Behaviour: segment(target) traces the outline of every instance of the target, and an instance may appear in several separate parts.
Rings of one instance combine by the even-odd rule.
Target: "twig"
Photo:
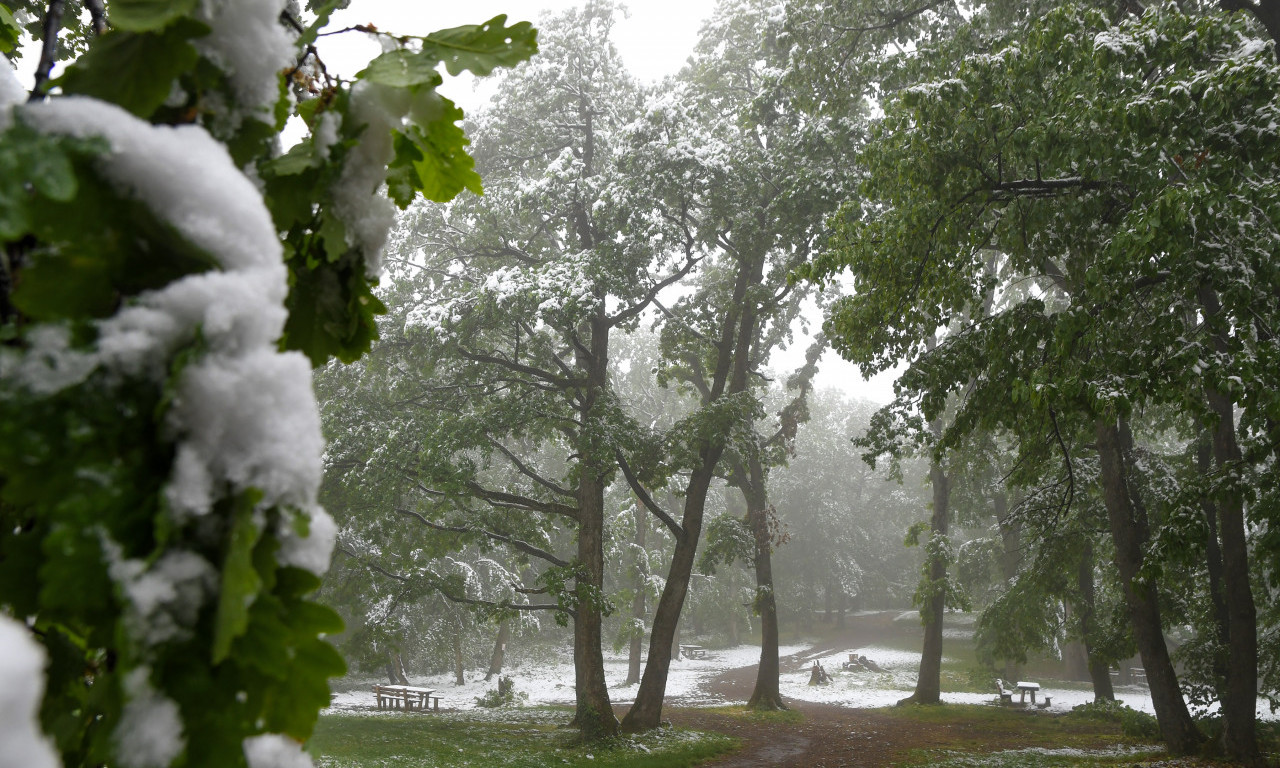
[[[42,101],[45,96],[45,85],[48,80],[55,62],[59,32],[61,28],[64,9],[64,0],[50,0],[47,8],[42,31],[43,40],[40,58],[36,69],[33,88],[30,93],[28,102]]]

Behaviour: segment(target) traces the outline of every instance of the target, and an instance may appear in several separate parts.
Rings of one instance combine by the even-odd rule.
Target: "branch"
[[[991,185],[992,199],[1000,201],[1005,201],[1025,197],[1052,197],[1068,191],[1093,191],[1121,186],[1115,182],[1091,181],[1076,176],[1057,179],[1029,179],[1001,182]]]
[[[684,277],[700,262],[702,257],[696,257],[689,256],[682,267],[654,285],[642,300],[615,315],[608,319],[608,326],[614,327],[629,320],[637,315],[652,303],[656,304],[657,295],[664,289]]]
[[[426,578],[432,589],[449,601],[464,604],[490,607],[505,610],[533,611],[538,610],[562,611],[576,617],[576,611],[557,604],[517,604],[485,600],[452,594],[443,587],[439,579]],[[370,570],[403,584],[414,584],[414,579],[389,571],[377,564],[362,558],[340,544],[336,550],[358,562]]]
[[[465,359],[476,362],[498,365],[543,380],[561,388],[571,388],[575,383],[570,379],[559,377],[545,370],[511,361],[499,356],[479,353],[459,347],[459,354]]]
[[[572,498],[576,498],[576,494],[572,491],[562,487],[540,476],[527,467],[524,463],[502,444],[490,435],[485,435],[489,442],[506,456],[517,468],[520,472],[544,487],[558,494]]]
[[[684,538],[684,530],[670,515],[657,504],[639,481],[630,467],[620,449],[615,449],[616,460],[628,483],[637,497],[649,511],[661,520],[674,535],[678,541]]]
[[[448,532],[471,534],[478,534],[513,547],[518,550],[547,561],[559,567],[567,567],[571,564],[547,551],[526,542],[498,532],[464,526],[451,526],[435,523],[416,511],[400,508],[393,510],[399,514],[417,519],[422,524],[433,529]]]
[[[465,486],[475,495],[494,506],[510,508],[564,516],[579,523],[579,511],[574,507],[553,502],[542,502],[518,495],[487,489],[472,480]]]
[[[55,62],[59,34],[62,24],[62,18],[64,10],[64,0],[50,0],[47,8],[42,30],[43,39],[41,53],[35,74],[33,87],[27,101],[32,102],[43,100],[45,96],[45,87]]]

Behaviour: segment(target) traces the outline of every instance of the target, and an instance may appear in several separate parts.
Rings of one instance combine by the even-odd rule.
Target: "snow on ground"
[[[783,672],[780,677],[780,689],[784,699],[859,708],[891,706],[914,690],[921,653],[881,646],[817,649],[814,642],[780,647]],[[672,660],[666,693],[666,702],[684,706],[713,706],[731,703],[707,690],[712,680],[730,670],[757,665],[760,646],[742,645],[730,649],[709,650],[706,658]],[[516,692],[528,695],[524,705],[572,705],[574,701],[574,674],[571,654],[567,649],[559,653],[511,662],[502,674],[514,679]],[[410,677],[411,684],[436,689],[441,695],[441,708],[476,711],[476,698],[496,687],[496,679],[489,682],[469,671],[467,684],[455,687],[452,674]],[[1047,711],[1061,713],[1094,700],[1088,684],[1041,679],[1040,702],[1046,694],[1052,699]],[[621,686],[627,675],[627,658],[624,654],[605,653],[605,671],[613,703],[633,702],[638,686]],[[368,679],[335,696],[329,712],[374,711],[374,699],[370,686],[383,680]],[[1116,686],[1116,698],[1133,709],[1154,715],[1154,708],[1145,686]],[[997,696],[992,692],[943,692],[942,699],[948,703],[993,704]],[[850,651],[866,657],[885,672],[842,669]],[[947,614],[947,629],[972,636],[973,619],[967,615]],[[809,686],[810,666],[817,661],[834,679],[829,685]],[[919,621],[919,614],[913,610],[895,617],[894,622]],[[1258,717],[1273,720],[1277,718],[1260,699]]]
[[[713,706],[726,703],[722,697],[708,693],[705,688],[711,680],[728,670],[755,665],[759,660],[760,646],[742,645],[733,648],[708,651],[706,658],[673,660],[670,667],[666,693],[666,702],[687,706]],[[573,705],[575,701],[572,655],[567,651],[552,659],[516,661],[504,668],[503,675],[513,678],[516,692],[527,694],[526,705]],[[469,672],[465,686],[455,686],[452,673],[429,676],[410,676],[410,684],[437,690],[441,696],[441,708],[475,710],[477,697],[497,687],[497,677],[486,683],[481,675]],[[620,654],[605,653],[605,669],[611,700],[615,703],[633,702],[639,685],[622,686],[627,674],[627,656]],[[371,709],[376,704],[370,687],[376,683],[385,683],[385,679],[368,679],[351,690],[335,694],[328,711],[345,713]],[[780,656],[788,656],[806,651],[811,645],[794,645],[780,647]]]

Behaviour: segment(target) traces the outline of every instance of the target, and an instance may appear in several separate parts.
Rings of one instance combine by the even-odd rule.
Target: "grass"
[[[928,766],[940,768],[1106,768],[1110,766],[1206,768],[1225,764],[1202,758],[1172,758],[1148,735],[1145,720],[1151,717],[1131,711],[1119,713],[1083,708],[1064,715],[1047,715],[1030,711],[975,705],[897,707],[879,710],[888,716],[911,722],[923,731],[941,735],[930,747],[912,750],[898,763],[902,766]],[[1134,725],[1135,716],[1144,719],[1141,728]]]
[[[476,717],[472,712],[432,715],[322,716],[308,747],[320,768],[433,768],[447,766],[522,768],[569,766],[575,768],[687,768],[736,747],[739,742],[730,736],[667,728],[632,737],[622,737],[585,745],[573,733],[557,726],[568,719],[566,711],[532,708],[504,712],[498,717]]]

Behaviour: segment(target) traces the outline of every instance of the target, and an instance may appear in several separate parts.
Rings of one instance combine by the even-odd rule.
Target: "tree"
[[[275,2],[143,4],[86,2],[92,22],[82,41],[59,46],[61,1],[48,4],[40,30],[44,51],[29,99],[8,66],[0,66],[0,339],[0,599],[3,631],[41,649],[20,674],[41,680],[45,697],[32,696],[18,733],[40,747],[30,765],[62,765],[231,766],[307,761],[300,747],[329,698],[326,678],[343,670],[342,658],[321,638],[341,628],[335,614],[308,598],[328,564],[334,525],[317,503],[323,446],[308,364],[357,357],[369,345],[379,304],[371,294],[393,208],[382,187],[404,206],[420,192],[439,200],[478,186],[452,104],[436,91],[445,69],[481,73],[528,58],[536,49],[533,28],[497,17],[482,25],[386,39],[390,48],[351,82],[326,74],[315,44],[335,4],[320,4],[304,19]],[[290,115],[301,115],[311,134],[283,156],[275,145]],[[0,13],[0,49],[13,50],[15,16]],[[46,78],[56,55],[75,56],[59,79]]]
[[[1047,443],[1076,428],[1092,429],[1118,568],[1164,736],[1174,751],[1192,751],[1201,738],[1188,714],[1163,642],[1152,560],[1144,551],[1155,529],[1129,423],[1141,406],[1176,408],[1183,418],[1213,431],[1220,443],[1212,495],[1220,514],[1216,536],[1238,565],[1225,592],[1232,605],[1231,667],[1224,704],[1226,749],[1237,760],[1257,762],[1252,713],[1257,664],[1240,487],[1217,485],[1249,465],[1230,446],[1272,434],[1265,418],[1272,394],[1257,377],[1272,360],[1267,332],[1274,303],[1271,248],[1274,233],[1271,123],[1249,117],[1273,112],[1275,65],[1267,44],[1252,36],[1240,19],[1157,10],[1113,24],[1101,13],[1071,8],[1049,14],[1019,38],[958,40],[945,54],[918,57],[917,84],[886,105],[886,120],[869,148],[867,202],[842,219],[842,245],[818,263],[818,276],[852,263],[860,292],[837,309],[827,327],[837,348],[877,366],[910,359],[914,372],[904,386],[929,418],[940,411],[946,395],[975,381],[951,439],[976,427],[1000,429],[1020,418],[1039,419]],[[1020,279],[1035,279],[1045,294],[1017,303],[923,356],[923,338],[981,303],[989,291]],[[986,249],[997,249],[1011,259],[1000,281],[982,277]],[[1242,406],[1251,429],[1234,430],[1221,396],[1229,379],[1232,404]],[[1269,526],[1269,510],[1253,506],[1256,525]],[[1179,113],[1178,130],[1169,133],[1163,115]],[[877,254],[871,244],[896,244]],[[980,42],[987,54],[967,55]]]

